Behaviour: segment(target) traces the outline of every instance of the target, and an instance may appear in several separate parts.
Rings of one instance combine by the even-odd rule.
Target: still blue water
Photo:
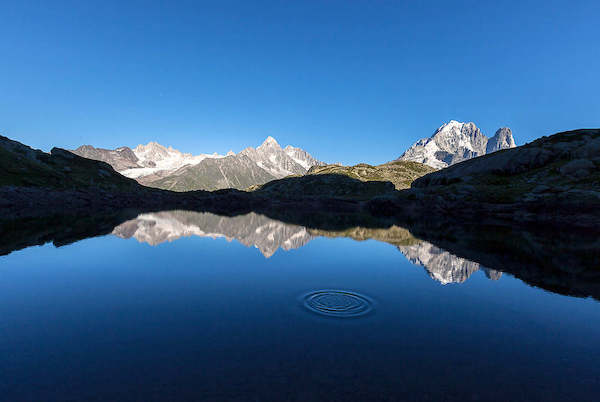
[[[346,400],[597,400],[600,390],[600,306],[597,301],[554,294],[526,284],[504,273],[498,280],[489,280],[479,268],[461,283],[442,283],[433,279],[424,267],[412,264],[395,246],[373,240],[361,241],[316,237],[297,249],[278,250],[267,259],[259,250],[230,239],[189,236],[151,246],[133,238],[123,239],[109,234],[57,248],[50,244],[32,247],[0,257],[0,399],[12,400]],[[304,306],[306,293],[330,289],[357,293],[371,304],[367,313],[349,317],[324,316]]]

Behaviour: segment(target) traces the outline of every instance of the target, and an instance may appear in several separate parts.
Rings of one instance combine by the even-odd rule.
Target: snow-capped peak
[[[268,136],[262,144],[256,148],[249,147],[240,152],[240,154],[246,156],[256,163],[258,166],[277,178],[281,178],[295,174],[304,174],[314,165],[323,163],[316,160],[302,149],[292,147],[288,145],[284,151],[273,137]]]
[[[167,148],[156,142],[152,141],[145,145],[140,144],[132,150],[139,158],[138,154],[144,155],[152,153],[152,154],[156,155],[158,154],[165,155],[169,153],[169,151]]]
[[[446,167],[459,162],[501,149],[514,147],[514,142],[510,129],[506,128],[501,129],[489,140],[473,122],[466,123],[450,120],[449,122],[441,125],[431,137],[422,139],[413,144],[399,159],[423,163],[438,169]]]
[[[225,157],[216,153],[212,154],[206,154],[194,155],[187,153],[183,153],[171,146],[166,147],[156,142],[152,141],[145,145],[140,144],[132,150],[138,159],[142,168],[130,168],[119,173],[131,178],[138,178],[150,175],[162,171],[174,171],[186,165],[194,165],[199,163],[206,158],[222,158]]]
[[[461,127],[467,123],[460,122],[455,120],[451,120],[447,123],[445,123],[440,126],[437,131],[440,131],[444,129],[444,128]]]

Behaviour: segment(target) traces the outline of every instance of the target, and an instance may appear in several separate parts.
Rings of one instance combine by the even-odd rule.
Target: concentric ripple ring
[[[353,292],[341,290],[319,290],[305,294],[303,298],[304,306],[309,310],[318,314],[334,317],[356,317],[365,315],[372,311],[373,305],[372,301],[366,296]]]

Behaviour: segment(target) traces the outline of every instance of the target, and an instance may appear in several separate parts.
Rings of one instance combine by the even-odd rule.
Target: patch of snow
[[[150,175],[162,171],[174,171],[186,165],[195,165],[208,158],[223,158],[226,156],[215,153],[207,154],[194,155],[187,153],[183,153],[169,146],[168,148],[156,142],[150,142],[146,145],[139,145],[132,150],[138,159],[140,165],[155,165],[150,167],[125,169],[119,173],[131,178],[138,178]]]

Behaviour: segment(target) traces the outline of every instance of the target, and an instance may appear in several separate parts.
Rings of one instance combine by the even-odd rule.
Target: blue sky
[[[500,126],[511,126],[518,144],[562,130],[600,126],[600,33],[598,29],[600,2],[596,1],[294,1],[137,2],[133,1],[0,1],[0,133],[45,151],[54,146],[72,148],[85,143],[102,147],[133,146],[153,140],[191,153],[239,151],[245,147],[259,145],[268,134],[283,144],[302,146],[318,158],[328,161],[381,163],[398,157],[414,140],[431,135],[438,126],[451,119],[474,122],[489,136]]]

